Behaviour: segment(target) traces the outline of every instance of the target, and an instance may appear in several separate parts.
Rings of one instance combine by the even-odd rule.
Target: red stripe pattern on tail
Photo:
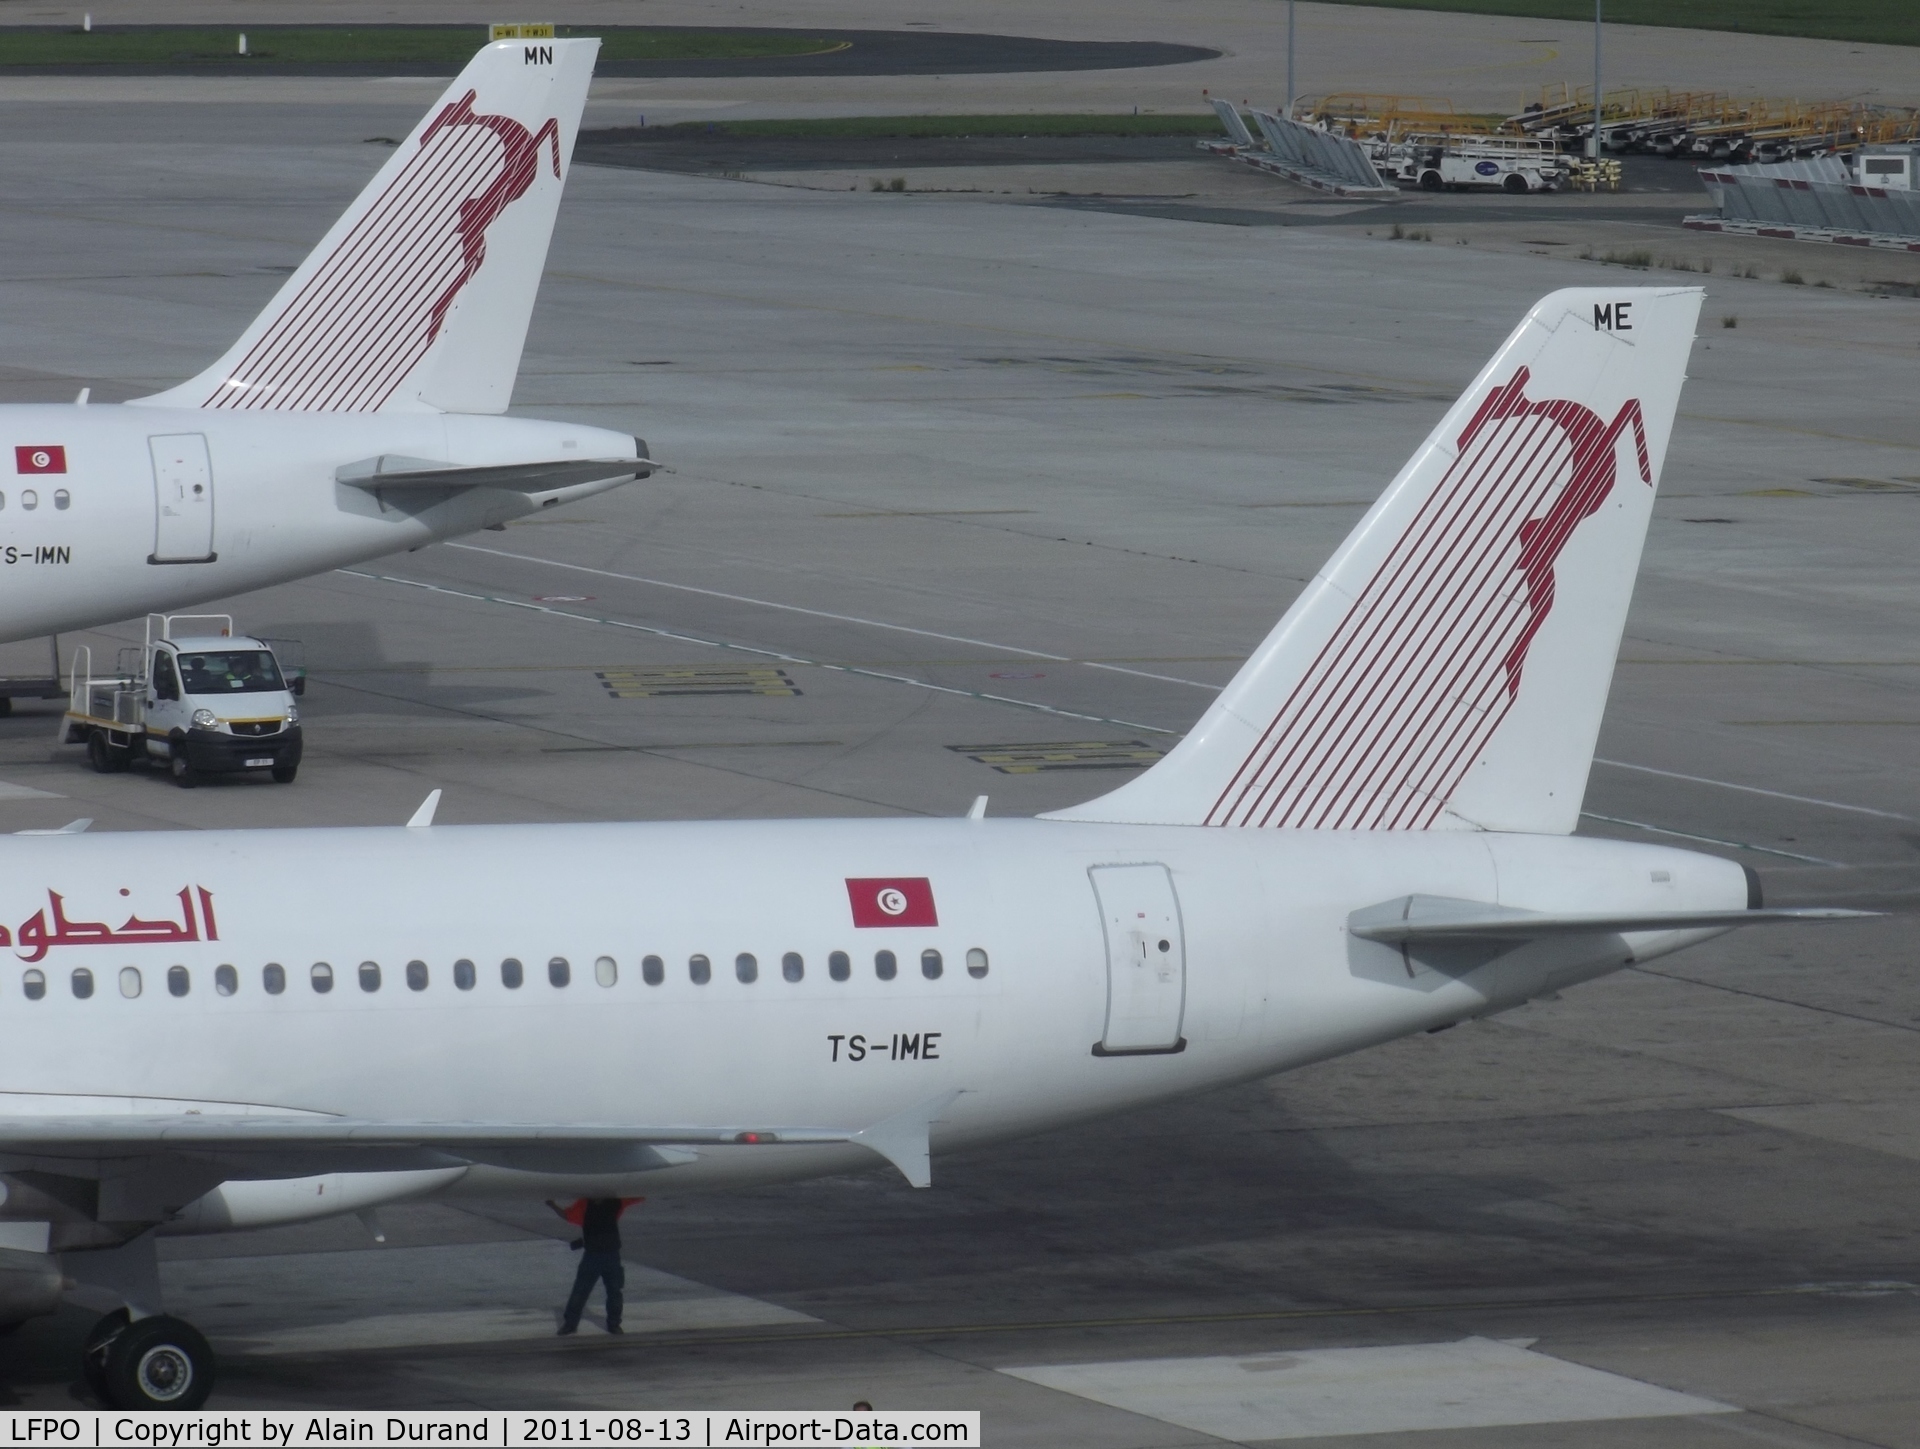
[[[444,108],[424,130],[413,156],[317,267],[202,406],[211,408],[352,412],[375,411],[385,403],[431,347],[458,295],[485,262],[487,229],[510,204],[525,194],[539,174],[544,143],[550,150],[553,175],[560,176],[558,121],[551,117],[535,132],[510,117],[474,112],[477,91]]]
[[[1616,483],[1618,441],[1630,424],[1642,482],[1652,482],[1640,403],[1629,399],[1610,423],[1572,400],[1531,401],[1524,395],[1530,372],[1522,366],[1507,383],[1491,391],[1459,438],[1454,459],[1206,816],[1208,825],[1328,829],[1429,829],[1518,696],[1528,650],[1555,604],[1555,562],[1581,522],[1599,510]]]

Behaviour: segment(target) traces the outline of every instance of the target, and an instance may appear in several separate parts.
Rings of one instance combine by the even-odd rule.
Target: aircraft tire
[[[106,1364],[109,1350],[115,1337],[130,1325],[130,1312],[124,1307],[108,1313],[96,1322],[84,1342],[81,1355],[81,1370],[83,1381],[96,1400],[104,1406],[109,1403],[106,1374]]]
[[[176,745],[176,752],[169,757],[169,769],[174,783],[182,788],[194,788],[199,782],[198,774]]]
[[[273,767],[270,772],[271,778],[275,783],[284,784],[291,784],[296,780],[299,765],[295,765],[279,766]]]
[[[107,1342],[104,1355],[104,1401],[115,1409],[187,1411],[199,1409],[210,1395],[214,1379],[214,1357],[204,1337],[187,1322],[163,1314],[132,1322]]]

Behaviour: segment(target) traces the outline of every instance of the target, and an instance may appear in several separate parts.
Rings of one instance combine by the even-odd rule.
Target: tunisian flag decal
[[[58,445],[35,446],[27,445],[15,447],[16,471],[20,474],[63,474],[67,472],[67,462],[64,446]]]
[[[935,903],[929,878],[847,878],[846,883],[855,928],[886,927],[929,927],[938,925]]]

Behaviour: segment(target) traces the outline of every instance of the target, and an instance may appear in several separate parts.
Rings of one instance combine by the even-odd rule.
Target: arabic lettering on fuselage
[[[117,929],[103,922],[69,919],[65,899],[58,891],[48,890],[49,903],[12,932],[0,924],[0,946],[17,945],[22,960],[36,963],[57,947],[190,943],[219,940],[211,892],[204,887],[182,887],[177,895],[180,920],[146,919],[132,913]],[[119,894],[127,897],[131,892],[124,887]]]

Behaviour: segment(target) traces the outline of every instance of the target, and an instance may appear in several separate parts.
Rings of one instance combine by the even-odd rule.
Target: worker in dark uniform
[[[605,1282],[606,1331],[616,1334],[622,1333],[624,1274],[618,1220],[631,1200],[615,1198],[580,1199],[566,1209],[551,1201],[547,1204],[581,1231],[581,1236],[570,1245],[582,1255],[558,1333],[562,1336],[575,1335],[584,1308],[596,1282]]]

